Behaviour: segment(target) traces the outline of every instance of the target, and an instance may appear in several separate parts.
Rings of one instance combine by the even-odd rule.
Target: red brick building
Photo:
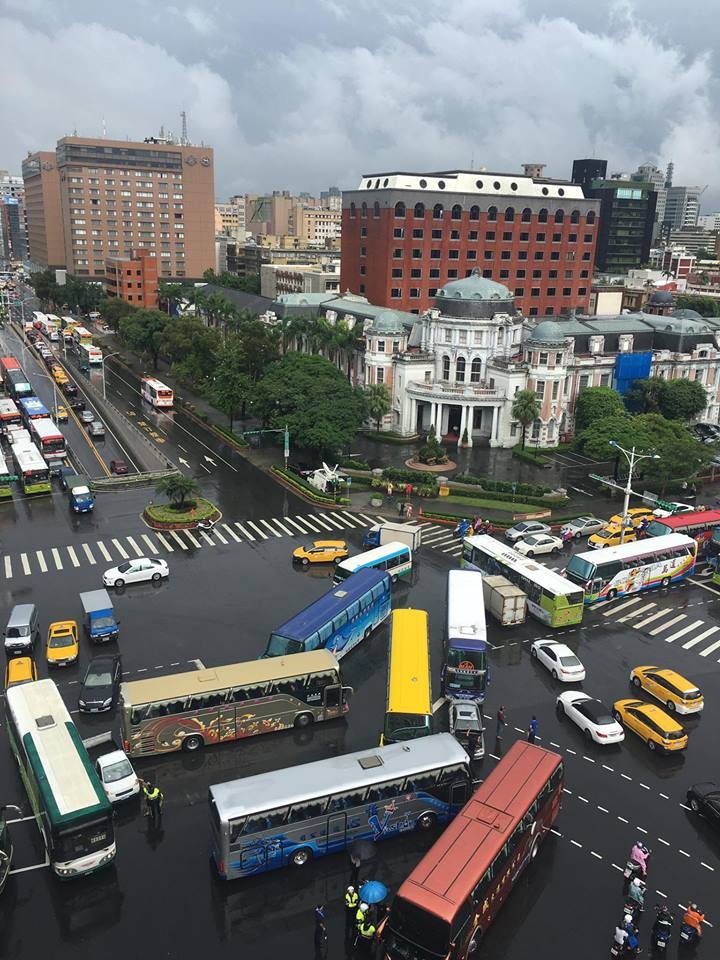
[[[158,309],[158,269],[157,260],[148,249],[141,248],[133,250],[130,257],[111,257],[106,259],[106,274],[104,284],[106,295],[120,297],[135,306],[145,309]]]
[[[573,309],[588,312],[598,223],[599,201],[585,199],[581,185],[526,174],[541,172],[537,166],[527,167],[527,173],[519,175],[461,171],[421,174],[400,172],[365,175],[356,191],[343,191],[341,288],[397,310],[419,313],[433,306],[436,291],[450,281],[468,276],[474,271],[513,290],[517,308],[526,316],[553,315]]]

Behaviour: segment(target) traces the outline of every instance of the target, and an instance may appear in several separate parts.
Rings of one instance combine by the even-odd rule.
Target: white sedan
[[[584,666],[568,646],[562,643],[552,640],[537,640],[531,645],[530,652],[532,657],[538,660],[550,671],[554,679],[564,682],[578,682],[585,679],[586,673]]]
[[[561,552],[563,548],[563,543],[561,539],[547,534],[542,533],[525,537],[513,545],[515,550],[528,557],[532,557],[538,554],[556,554]]]
[[[565,691],[557,697],[556,705],[559,716],[569,718],[582,730],[586,738],[602,745],[621,743],[624,739],[624,731],[622,727],[612,716],[612,711],[601,702],[581,691]]]
[[[169,576],[169,568],[167,562],[163,559],[142,557],[135,559],[129,560],[116,567],[106,570],[103,576],[103,582],[105,586],[123,587],[127,583],[132,583],[146,581],[158,581]]]
[[[138,794],[140,790],[139,778],[126,755],[122,750],[117,750],[97,758],[96,769],[106,795],[111,802],[116,802],[130,798]]]

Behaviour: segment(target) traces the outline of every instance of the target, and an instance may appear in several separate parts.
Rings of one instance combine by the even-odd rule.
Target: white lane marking
[[[248,520],[247,522],[248,526],[252,527],[256,532],[264,540],[269,539],[268,535],[263,532],[253,521]]]
[[[57,570],[62,570],[63,566],[58,549],[53,547],[51,551]]]
[[[138,557],[143,557],[143,552],[138,545],[134,538],[130,536],[127,536],[126,539],[129,544],[135,552]]]
[[[701,861],[701,866],[702,866],[712,872],[715,872],[715,868]]]
[[[623,870],[623,868],[618,865],[614,863],[611,863],[612,867],[616,869],[617,871],[622,872]]]
[[[594,851],[590,851],[592,856],[593,856],[600,860],[604,860],[603,859],[602,855],[599,854]]]
[[[232,537],[235,542],[241,542],[240,538],[237,535],[228,524],[222,523],[223,528],[230,537]]]
[[[679,801],[679,805],[684,809],[688,811],[690,811],[691,808],[683,803]]]
[[[188,549],[187,545],[178,535],[177,531],[171,529],[170,535],[177,543],[183,551]]]
[[[301,525],[301,530],[303,525],[309,528],[313,532],[319,533],[322,530],[318,527],[312,522],[310,518],[306,518],[298,515],[296,518]],[[304,534],[309,531],[303,529]]]
[[[657,840],[667,846],[670,846],[670,843],[663,838],[659,837],[657,837]]]
[[[374,526],[376,521],[366,515],[359,513],[358,516],[360,517],[368,523]]]
[[[141,537],[145,543],[152,554],[158,554],[158,550],[155,544],[147,534],[141,534]]]
[[[322,519],[319,515],[313,513],[312,517],[314,521],[320,524],[323,529],[328,531],[333,532],[333,528]],[[317,532],[321,532],[318,528]]]
[[[364,524],[359,521],[355,515],[350,513],[346,510],[341,511],[342,515],[352,521],[354,526],[364,528]]]
[[[581,801],[586,803],[586,804],[590,802],[585,798],[580,795],[577,795],[578,799]]]
[[[571,844],[572,844],[579,848],[582,848],[582,844],[577,841],[573,839],[570,840]]]
[[[648,834],[648,830],[636,825],[636,829],[640,832],[646,835]]]
[[[387,521],[387,517],[376,516],[376,521],[373,521],[378,523],[383,524]]]
[[[333,527],[337,529],[343,529],[343,524],[338,522],[335,518],[326,513],[322,513],[322,517],[332,524]]]
[[[219,528],[214,527],[212,532],[217,538],[220,542],[226,545],[229,544],[227,540],[220,532]]]
[[[174,552],[174,548],[172,546],[168,541],[160,532],[155,532],[158,539],[168,552]]]
[[[559,837],[562,837],[562,834],[554,828],[550,828],[550,832]]]
[[[620,612],[621,611],[640,602],[643,598],[637,597],[626,601],[625,601],[616,606],[614,606],[603,612],[603,616],[608,617]]]
[[[633,624],[633,629],[640,629],[660,618],[672,614],[673,610],[671,609],[662,609],[657,612],[637,623]]]
[[[661,891],[659,890],[654,891],[659,895],[665,899],[667,899],[667,895]]]
[[[643,788],[647,790],[650,790],[650,787],[641,782],[638,782],[642,789]]]
[[[602,768],[610,772],[615,772],[613,768],[607,765],[603,764],[602,763]]]
[[[340,525],[351,529],[355,529],[355,525],[348,520],[341,512],[339,512],[332,515],[332,517],[327,517],[335,523],[339,523]],[[323,516],[328,516],[327,514],[323,514]]]
[[[244,536],[250,541],[255,541],[256,537],[247,530],[243,525],[238,522],[235,522],[235,526],[240,529]]]
[[[423,542],[429,545],[435,545],[456,540],[455,534],[445,531],[441,533],[425,539]]]
[[[462,551],[462,547],[458,547],[450,551],[442,551],[447,553],[451,556],[456,557],[461,555]],[[573,632],[575,631],[570,631]]]
[[[279,519],[275,519],[274,521],[280,529],[284,531],[288,536],[295,536],[295,531],[287,528]]]
[[[290,524],[294,527],[304,535],[307,535],[308,531],[301,526],[298,522],[289,517],[284,517],[286,523]]]
[[[705,649],[700,652],[700,657],[705,657],[712,653],[720,647],[720,641],[716,641]]]
[[[83,543],[82,546],[83,550],[88,561],[91,565],[96,565],[96,560],[90,549],[90,548],[87,544]]]
[[[445,697],[439,697],[432,705],[432,711],[434,715],[446,702]]]
[[[689,649],[701,642],[708,637],[718,631],[719,627],[714,626],[688,641],[682,645],[682,649]]]
[[[685,614],[681,614],[648,632],[650,636],[655,636],[663,632],[678,623],[688,618]]]
[[[203,531],[199,531],[202,537],[209,545],[214,546],[216,545],[215,541],[211,538],[207,532]]]
[[[123,559],[129,559],[129,555],[124,548],[117,539],[112,539],[111,542],[120,554]]]
[[[634,610],[622,617],[618,619],[617,623],[624,623],[633,618],[647,612],[647,611],[655,608],[656,604],[653,602],[644,605],[636,610]]]
[[[46,573],[48,569],[44,556],[41,550],[37,550],[36,553],[41,572]]]
[[[670,636],[664,638],[665,642],[669,643],[685,635],[694,629],[704,624],[704,620],[697,620],[685,626]]]
[[[72,546],[67,546],[66,548],[71,561],[74,567],[80,567],[80,562],[74,549]]]
[[[597,805],[597,809],[604,813],[609,814],[609,810],[599,805]]]
[[[679,849],[679,853],[689,858],[691,857],[691,855],[682,849],[678,848]]]
[[[620,773],[621,777],[629,781],[632,781],[632,777],[631,777],[624,773]]]
[[[192,531],[188,530],[184,530],[183,531],[189,539],[197,548],[203,547],[199,540],[193,535]]]
[[[669,796],[664,794],[665,793],[659,793],[659,796],[664,799],[669,800]]]
[[[21,553],[20,557],[23,569],[24,575],[30,575],[31,570],[28,558],[26,553]]]
[[[260,522],[277,538],[281,538],[282,534],[278,532],[272,527],[268,521],[261,519]]]
[[[630,823],[628,822],[630,821],[626,819],[619,815],[617,815],[617,819],[626,824]]]
[[[102,541],[97,541],[97,545],[103,556],[106,561],[112,561],[112,557]]]
[[[4,558],[4,563],[5,579],[12,579],[12,564],[11,557],[6,555]]]

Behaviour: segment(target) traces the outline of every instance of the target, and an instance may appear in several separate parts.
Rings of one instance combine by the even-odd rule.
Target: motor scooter
[[[659,952],[665,952],[667,948],[671,935],[674,916],[668,913],[661,913],[661,909],[659,905],[655,905],[655,909],[658,914],[658,917],[652,931],[651,946],[654,951]]]
[[[197,522],[196,528],[200,530],[211,530],[218,521],[217,519],[212,519],[208,518]]]
[[[681,945],[688,946],[695,944],[697,942],[698,938],[697,930],[688,924],[682,923],[680,931],[679,938]]]

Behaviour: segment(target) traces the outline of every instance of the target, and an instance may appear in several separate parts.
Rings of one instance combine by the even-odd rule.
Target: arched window
[[[482,366],[482,362],[479,357],[475,357],[471,363],[471,368],[470,381],[473,383],[479,383],[481,380]]]
[[[489,221],[497,221],[497,207],[491,205],[488,209],[487,217]]]
[[[457,204],[452,207],[451,219],[456,220],[462,220],[462,210],[461,205]]]
[[[436,204],[433,208],[433,219],[442,219],[443,217],[444,209],[442,204]]]
[[[564,219],[564,209],[558,209],[555,214],[555,218],[554,218],[556,223],[563,223]]]
[[[538,221],[542,223],[546,223],[548,219],[548,210],[545,208],[541,208],[538,214]]]
[[[400,201],[396,203],[394,210],[394,214],[396,218],[404,218],[406,214],[406,209],[404,203]]]
[[[594,224],[596,216],[594,211],[590,210],[592,211],[589,211],[586,217],[586,223],[589,224]]]
[[[512,207],[507,207],[505,211],[504,218],[506,222],[513,222],[515,218],[515,209]]]
[[[443,355],[442,362],[442,379],[445,381],[449,381],[450,377],[450,359],[448,355]]]
[[[368,210],[367,203],[363,202],[361,206],[361,218],[366,219],[367,217]]]
[[[474,205],[470,207],[469,215],[469,219],[473,221],[479,220],[480,213],[479,206]]]
[[[380,205],[378,201],[375,201],[373,207],[373,217],[375,218],[379,218],[380,216]]]
[[[532,214],[530,208],[524,208],[522,212],[522,222],[530,222]]]
[[[356,219],[356,204],[353,202],[351,202],[350,207],[350,217],[354,219],[355,217]]]
[[[456,365],[456,382],[464,382],[465,378],[466,362],[465,358],[461,356],[457,358]]]
[[[580,210],[574,209],[571,214],[570,221],[573,224],[578,224],[580,219]]]
[[[425,207],[423,203],[419,202],[414,205],[414,218],[424,218],[425,212]]]

